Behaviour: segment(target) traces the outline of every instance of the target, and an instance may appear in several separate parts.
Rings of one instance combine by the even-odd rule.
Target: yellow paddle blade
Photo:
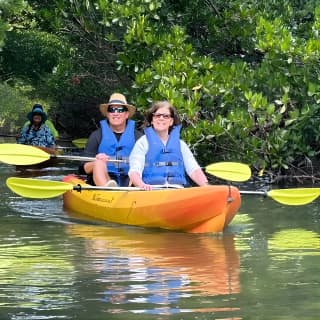
[[[5,144],[0,144],[0,161],[8,164],[19,165],[28,165],[40,163],[50,158],[50,155],[42,150],[36,147],[27,145],[17,144],[3,143]]]
[[[72,141],[73,144],[80,149],[85,147],[86,144],[88,139],[84,138],[78,138],[80,139],[76,139]]]
[[[294,189],[278,189],[272,190],[267,192],[268,197],[269,196],[280,203],[287,205],[303,205],[311,202],[317,198],[320,194],[320,188],[296,188]]]
[[[23,197],[30,198],[52,198],[60,195],[68,191],[73,189],[73,185],[68,183],[56,181],[41,180],[26,178],[21,178],[11,177],[6,180],[7,186],[15,193]]]
[[[247,181],[251,176],[251,170],[249,166],[245,164],[234,162],[219,162],[217,163],[211,164],[205,167],[206,171],[206,172],[217,177],[222,179],[231,181],[240,182]]]

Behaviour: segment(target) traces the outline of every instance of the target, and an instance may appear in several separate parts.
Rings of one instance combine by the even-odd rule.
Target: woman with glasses
[[[153,104],[146,114],[145,133],[136,143],[130,155],[129,160],[130,167],[129,176],[132,183],[136,186],[147,190],[151,190],[153,185],[177,185],[188,186],[186,174],[199,186],[209,185],[207,179],[186,143],[180,139],[181,122],[175,108],[167,101],[158,101]]]
[[[129,155],[137,139],[141,137],[142,133],[135,129],[135,121],[129,119],[135,114],[135,107],[127,103],[125,96],[119,93],[115,93],[111,95],[108,103],[100,104],[99,109],[106,118],[100,121],[100,127],[91,134],[86,145],[84,152],[84,156],[95,157],[95,161],[85,163],[79,167],[79,173],[89,175],[88,182],[100,186],[107,186],[111,187],[124,186],[128,186],[129,183],[128,172],[129,167],[128,160]]]

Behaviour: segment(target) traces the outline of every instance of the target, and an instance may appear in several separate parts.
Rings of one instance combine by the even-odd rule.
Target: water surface
[[[62,197],[46,200],[35,200],[25,199],[14,194],[4,185],[8,176],[27,175],[38,178],[60,180],[66,174],[73,172],[78,164],[65,162],[55,167],[36,172],[18,173],[14,167],[0,163],[0,320],[73,319],[253,319],[318,319],[320,311],[320,246],[319,201],[300,207],[283,206],[269,198],[248,195],[243,198],[241,210],[223,235],[197,235],[106,224],[84,219],[63,211]]]

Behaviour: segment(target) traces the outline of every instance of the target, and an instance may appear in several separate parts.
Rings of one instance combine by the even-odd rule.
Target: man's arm
[[[102,136],[101,130],[100,128],[91,133],[89,137],[83,153],[84,156],[91,157],[95,157],[98,151]],[[87,162],[81,164],[78,169],[79,174],[92,174],[93,168],[93,162]]]
[[[98,149],[101,141],[102,135],[101,130],[100,128],[91,133],[91,134],[88,139],[87,143],[84,150],[84,156],[93,157],[95,157],[98,152]]]

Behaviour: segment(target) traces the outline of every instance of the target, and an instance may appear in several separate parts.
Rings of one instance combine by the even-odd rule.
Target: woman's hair
[[[173,123],[171,127],[169,129],[169,133],[173,127],[181,124],[181,121],[179,116],[175,108],[171,105],[169,101],[163,100],[165,101],[157,101],[153,103],[148,111],[146,112],[145,127],[149,127],[153,125],[152,124],[153,114],[157,112],[157,110],[164,107],[167,108],[170,112],[171,116],[173,119]]]

